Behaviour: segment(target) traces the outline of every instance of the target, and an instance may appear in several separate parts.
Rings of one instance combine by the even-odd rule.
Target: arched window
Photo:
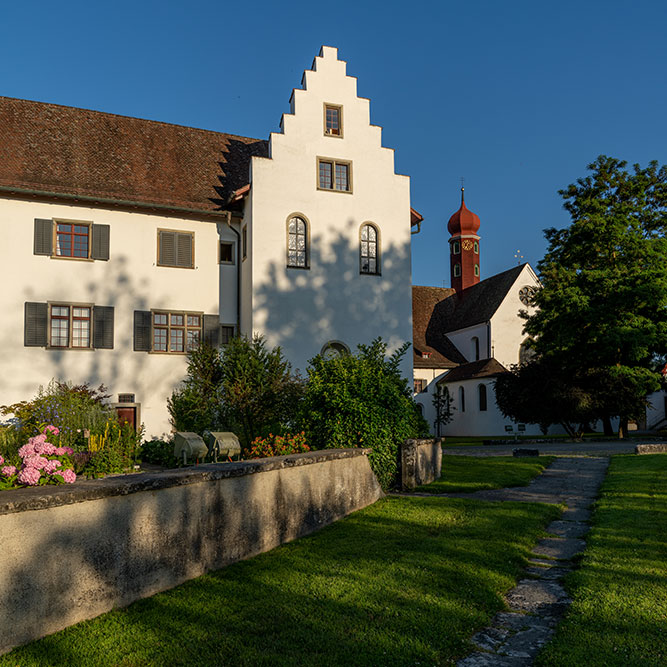
[[[475,336],[471,339],[472,349],[472,357],[474,361],[480,360],[480,351],[479,338]]]
[[[309,253],[308,250],[308,225],[305,219],[299,216],[293,216],[288,219],[287,230],[287,266],[291,268],[308,268]]]
[[[479,246],[478,242],[475,241],[474,244],[474,252],[475,254],[479,254]]]
[[[361,226],[360,233],[360,273],[365,274],[380,274],[379,259],[379,231],[374,225],[367,223]]]
[[[465,391],[463,386],[462,386],[460,387],[459,388],[459,408],[461,412],[465,412]]]
[[[487,389],[485,384],[481,384],[478,386],[479,404],[479,411],[487,411]]]
[[[475,264],[474,269],[474,275],[478,277],[480,274],[479,265]]]
[[[461,265],[457,263],[457,264],[454,265],[453,269],[454,277],[459,277],[461,274]]]
[[[454,241],[452,244],[452,250],[453,254],[460,254],[460,245],[459,241]]]

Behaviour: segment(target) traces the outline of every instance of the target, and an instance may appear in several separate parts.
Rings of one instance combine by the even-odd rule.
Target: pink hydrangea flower
[[[0,454],[0,465],[4,464],[4,459]]]
[[[55,448],[54,454],[58,456],[62,456],[67,454],[66,448],[64,447],[59,447]]]
[[[42,456],[38,455],[33,455],[25,458],[23,462],[24,469],[27,468],[33,468],[39,470],[44,468],[49,461],[48,459]]]
[[[0,469],[0,474],[1,474],[6,477],[10,477],[14,475],[15,475],[17,470],[15,466],[11,465],[7,465],[9,466],[5,466]]]
[[[44,455],[49,456],[55,454],[56,450],[56,447],[50,443],[46,442],[41,443],[36,443],[33,447],[35,453]]]
[[[67,446],[63,448],[65,450],[65,454],[72,456],[74,452],[72,448]]]
[[[18,451],[19,456],[24,459],[29,456],[35,455],[33,444],[30,439],[28,443],[20,448]]]
[[[43,467],[44,472],[47,474],[53,474],[57,469],[61,467],[62,463],[58,460],[48,460],[46,464]]]
[[[45,433],[50,432],[57,436],[58,435],[59,435],[59,428],[53,425],[47,425],[44,430]]]
[[[76,481],[76,475],[73,470],[69,469],[65,469],[56,473],[61,476],[64,482],[70,484]]]
[[[37,485],[41,477],[41,472],[37,469],[31,467],[22,469],[18,474],[17,480],[20,484],[31,485]]]

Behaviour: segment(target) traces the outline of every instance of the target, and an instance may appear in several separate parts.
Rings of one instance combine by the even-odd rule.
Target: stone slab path
[[[443,456],[452,455],[459,455],[479,457],[512,456],[513,449],[522,447],[538,449],[541,455],[572,456],[608,456],[616,454],[627,454],[634,453],[636,444],[654,444],[659,441],[652,439],[643,439],[575,442],[553,443],[542,442],[536,443],[529,443],[508,441],[501,445],[471,446],[449,447],[445,438],[445,446],[443,450]]]
[[[510,611],[498,613],[489,626],[474,635],[471,641],[477,650],[457,663],[458,667],[517,666],[532,665],[537,654],[550,638],[571,601],[561,583],[562,579],[572,568],[572,558],[585,548],[584,536],[588,530],[590,506],[595,499],[609,462],[607,458],[559,458],[528,486],[464,494],[446,494],[452,496],[498,501],[516,501],[566,504],[567,508],[559,520],[552,522],[546,529],[551,536],[539,541],[533,552],[535,557],[530,560],[523,579],[504,596]]]

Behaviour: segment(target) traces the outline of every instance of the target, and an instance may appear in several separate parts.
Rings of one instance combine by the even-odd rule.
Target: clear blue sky
[[[350,74],[358,77],[359,94],[371,99],[372,121],[383,127],[383,144],[396,149],[397,172],[411,175],[413,206],[425,216],[422,234],[413,237],[413,283],[448,286],[447,218],[458,208],[461,176],[465,177],[467,205],[482,218],[482,278],[514,265],[517,248],[534,265],[544,254],[543,228],[568,224],[557,191],[585,173],[585,166],[601,153],[643,164],[652,159],[667,163],[667,4],[666,0],[488,1],[471,0],[420,2],[235,2],[200,0],[185,2],[24,2],[4,3],[0,23],[0,94],[165,121],[261,138],[276,130],[291,93],[322,44],[337,46]]]

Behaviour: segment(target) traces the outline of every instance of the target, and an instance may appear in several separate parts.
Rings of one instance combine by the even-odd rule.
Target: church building
[[[413,286],[413,354],[415,399],[435,435],[490,436],[513,433],[538,434],[540,429],[535,425],[514,423],[502,415],[496,405],[493,384],[495,378],[522,360],[525,355],[522,310],[531,313],[530,296],[539,284],[536,274],[527,262],[480,281],[481,253],[480,218],[466,207],[462,187],[460,208],[451,216],[448,223],[451,288]],[[451,401],[451,421],[444,425],[436,417],[435,396],[446,389]]]

